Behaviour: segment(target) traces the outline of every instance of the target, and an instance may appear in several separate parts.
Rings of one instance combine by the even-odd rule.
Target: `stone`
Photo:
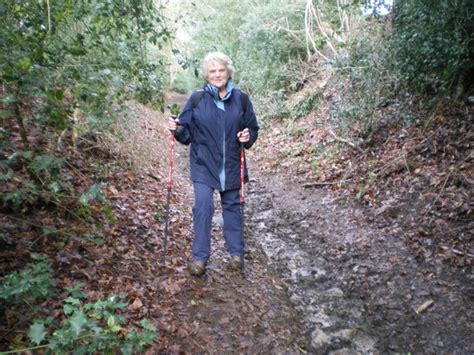
[[[326,291],[325,290],[325,295],[331,297],[335,297],[340,298],[344,296],[344,294],[342,290],[338,288],[332,288]]]
[[[317,330],[312,333],[311,338],[312,336],[311,344],[315,349],[320,348],[329,344],[331,340],[331,337],[321,330]]]
[[[357,329],[342,329],[330,334],[332,335],[331,336],[345,339],[350,340],[357,334]]]

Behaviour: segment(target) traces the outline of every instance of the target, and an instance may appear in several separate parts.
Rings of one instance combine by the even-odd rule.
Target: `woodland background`
[[[473,154],[472,108],[474,104],[474,3],[468,0],[418,1],[397,0],[390,15],[364,14],[365,2],[350,0],[184,1],[8,0],[0,4],[0,106],[0,246],[1,349],[6,351],[47,350],[54,352],[138,351],[157,341],[157,326],[135,311],[142,309],[140,290],[118,295],[119,287],[108,290],[92,284],[92,267],[111,265],[123,249],[114,249],[120,236],[141,237],[135,223],[127,212],[127,203],[119,205],[117,197],[151,200],[144,205],[158,230],[163,223],[166,165],[150,166],[146,143],[133,135],[139,128],[152,132],[152,122],[143,118],[146,112],[166,110],[166,92],[189,93],[203,84],[197,74],[200,59],[211,50],[223,51],[236,62],[236,84],[251,95],[263,131],[277,122],[283,126],[284,143],[273,143],[277,161],[287,161],[304,186],[325,186],[374,211],[373,220],[397,220],[405,231],[405,241],[422,260],[440,259],[467,274],[472,273],[472,214]],[[157,184],[146,197],[134,192],[145,183],[145,169],[152,169]],[[313,130],[324,129],[326,140],[312,142]],[[156,149],[166,156],[166,140]],[[186,245],[173,245],[169,253],[178,252]],[[166,283],[160,285],[170,291],[176,284]],[[152,247],[158,252],[160,243]]]

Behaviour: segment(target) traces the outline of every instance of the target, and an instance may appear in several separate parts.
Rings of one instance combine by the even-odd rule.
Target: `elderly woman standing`
[[[239,196],[240,178],[240,145],[243,144],[246,149],[250,148],[257,139],[259,129],[253,107],[247,95],[233,86],[232,78],[234,71],[231,59],[225,54],[218,52],[210,52],[202,62],[202,75],[206,82],[201,90],[194,92],[188,100],[178,120],[171,117],[168,122],[168,128],[175,136],[178,141],[186,145],[190,144],[190,167],[195,199],[193,209],[193,225],[195,234],[192,245],[192,261],[188,264],[191,275],[200,276],[205,272],[206,264],[210,256],[211,232],[211,224],[214,211],[213,192],[217,189],[220,194],[224,224],[224,235],[227,249],[230,255],[230,267],[237,270],[243,269],[244,244]],[[248,181],[246,166],[245,168],[245,181]]]

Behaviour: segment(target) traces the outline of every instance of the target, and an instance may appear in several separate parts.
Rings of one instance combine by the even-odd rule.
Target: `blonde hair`
[[[229,75],[229,79],[232,79],[235,70],[233,66],[233,63],[229,56],[228,56],[221,52],[209,52],[204,58],[201,64],[201,75],[204,80],[207,81],[208,67],[209,63],[215,61],[219,62],[225,66]]]

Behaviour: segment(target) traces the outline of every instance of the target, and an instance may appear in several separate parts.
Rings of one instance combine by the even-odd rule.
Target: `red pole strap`
[[[240,155],[240,202],[241,204],[245,203],[245,153],[245,149],[243,144],[241,144]]]

